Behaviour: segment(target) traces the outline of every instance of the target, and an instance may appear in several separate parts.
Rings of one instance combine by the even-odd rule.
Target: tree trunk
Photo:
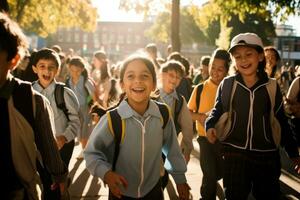
[[[181,46],[180,38],[179,33],[180,12],[180,0],[172,0],[172,10],[171,27],[171,37],[172,49],[173,53],[175,51],[180,52]]]

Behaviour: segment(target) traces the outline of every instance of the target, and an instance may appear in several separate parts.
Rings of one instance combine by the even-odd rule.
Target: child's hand
[[[300,157],[298,157],[290,159],[292,160],[295,166],[295,168],[294,168],[297,173],[300,174]]]
[[[120,198],[122,197],[122,193],[120,189],[122,186],[127,189],[128,183],[124,177],[119,175],[116,173],[112,171],[108,171],[104,176],[104,181],[108,186],[112,194],[118,198]]]
[[[56,142],[59,150],[62,148],[67,141],[68,140],[64,137],[66,136],[57,136],[56,138]]]
[[[207,138],[210,143],[214,144],[217,139],[216,133],[216,129],[215,128],[211,128],[207,130],[206,135]]]
[[[189,200],[189,196],[190,192],[189,192],[191,188],[190,187],[187,183],[182,183],[184,184],[177,184],[177,191],[179,195],[179,200]]]

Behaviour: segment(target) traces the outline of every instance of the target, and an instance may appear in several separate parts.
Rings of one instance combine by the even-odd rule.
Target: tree
[[[35,33],[42,37],[46,37],[50,34],[56,32],[59,27],[79,27],[86,31],[92,31],[96,29],[96,24],[97,10],[91,4],[90,0],[27,0],[17,0],[19,1],[12,0],[8,0],[10,11],[10,16],[18,22],[19,24],[26,32]]]
[[[186,8],[182,8],[180,12],[180,16],[179,31],[181,40],[183,44],[191,44],[196,43],[203,42],[207,41],[207,39],[202,32],[195,22],[193,17],[188,11]],[[161,13],[157,16],[155,21],[151,27],[147,30],[146,31],[146,36],[148,37],[155,42],[157,42],[170,43],[171,29],[171,13],[166,11]]]
[[[134,10],[139,13],[143,12],[146,17],[150,13],[156,12],[154,4],[164,4],[167,8],[169,5],[168,1],[166,1],[160,0],[162,1],[154,0],[145,0],[144,2],[132,0],[121,0],[120,3],[120,7],[125,9],[126,10]],[[171,9],[171,35],[172,51],[176,51],[180,52],[181,45],[179,33],[180,10],[180,0],[172,0]]]

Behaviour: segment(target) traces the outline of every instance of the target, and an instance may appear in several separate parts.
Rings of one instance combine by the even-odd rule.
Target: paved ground
[[[75,148],[70,164],[70,176],[72,179],[72,183],[69,189],[72,200],[107,200],[108,188],[104,186],[103,182],[100,179],[92,177],[89,173],[85,168],[85,162],[82,160],[77,160],[76,158],[79,154],[81,149],[78,144]],[[195,149],[192,154],[191,159],[188,165],[188,169],[187,176],[188,182],[191,187],[191,193],[194,200],[198,200],[200,197],[199,190],[202,178],[202,174],[199,163],[199,148],[198,143],[194,140]],[[300,179],[294,176],[290,176],[290,173],[286,170],[284,170],[280,179],[283,180],[282,187],[286,194],[292,194],[294,198],[290,199],[300,199]],[[176,195],[175,188],[176,188],[172,180],[165,191],[165,200],[174,200],[178,199]],[[249,197],[249,200],[254,198]],[[220,186],[222,183],[220,180]]]

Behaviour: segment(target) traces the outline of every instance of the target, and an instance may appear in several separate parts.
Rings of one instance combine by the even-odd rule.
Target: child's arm
[[[68,124],[63,134],[66,140],[66,142],[68,142],[72,140],[78,135],[78,131],[81,131],[81,124],[79,116],[79,103],[77,98],[73,91],[70,89],[65,87],[64,91],[64,95],[66,106],[68,110],[69,115],[68,113],[69,119]]]
[[[165,164],[165,168],[172,176],[177,186],[177,191],[179,195],[179,199],[184,200],[188,200],[190,187],[188,186],[185,174],[186,170],[187,172],[186,164],[181,152],[178,144],[176,132],[173,120],[170,117],[170,119],[166,126],[164,130],[163,152],[164,153],[166,157]]]
[[[194,147],[193,146],[193,141],[192,143],[193,137],[193,124],[191,116],[189,110],[188,110],[186,101],[183,97],[183,104],[180,112],[178,118],[178,123],[180,124],[182,132],[183,140],[182,138],[181,145],[182,151],[185,157],[185,159],[187,163],[189,162],[190,154]]]

